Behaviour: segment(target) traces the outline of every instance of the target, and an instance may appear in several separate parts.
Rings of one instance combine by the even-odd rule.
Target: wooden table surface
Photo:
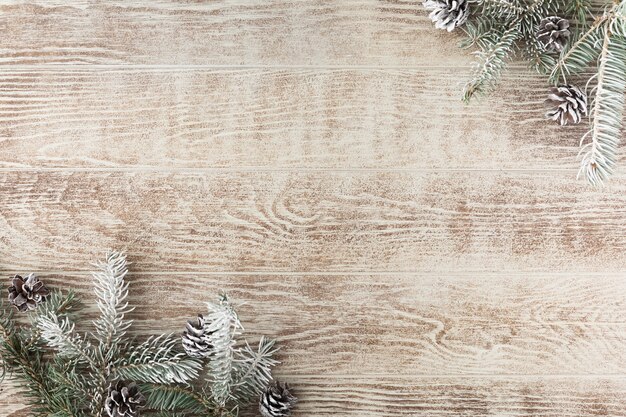
[[[462,85],[470,76],[471,53],[457,49],[458,37],[434,29],[418,0],[188,0],[0,1],[0,274],[36,272],[54,288],[75,288],[90,301],[89,265],[111,248],[125,250],[131,262],[131,291],[137,333],[176,331],[222,288],[242,303],[241,316],[251,338],[266,333],[283,345],[277,376],[291,382],[301,400],[295,416],[513,416],[626,416],[626,173],[622,168],[607,186],[597,190],[576,179],[578,142],[586,126],[559,128],[542,119],[546,81],[515,63],[493,95],[466,107],[459,101]],[[0,397],[0,417],[28,415],[14,387],[5,382]]]

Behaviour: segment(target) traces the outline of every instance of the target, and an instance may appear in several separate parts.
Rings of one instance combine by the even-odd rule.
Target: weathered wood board
[[[109,248],[125,249],[132,263],[130,278],[137,334],[176,330],[222,288],[239,301],[246,330],[255,338],[264,333],[277,338],[282,347],[277,375],[293,383],[300,399],[297,416],[626,416],[626,177],[623,168],[608,185],[597,190],[576,179],[578,142],[586,127],[559,128],[543,121],[544,80],[514,63],[494,95],[465,107],[458,98],[470,71],[471,54],[457,48],[458,37],[434,30],[418,0],[342,0],[88,1],[40,0],[29,3],[3,0],[0,7],[0,274],[36,271],[54,287],[73,287],[86,298],[88,314],[94,315],[88,267]],[[11,382],[0,385],[0,417],[29,415]]]

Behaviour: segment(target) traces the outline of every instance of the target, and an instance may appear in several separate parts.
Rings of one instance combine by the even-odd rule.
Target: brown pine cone
[[[261,395],[259,406],[259,411],[263,417],[290,417],[292,409],[297,402],[297,398],[290,392],[288,384],[284,383],[272,382]]]
[[[569,123],[576,124],[580,123],[583,116],[587,116],[587,95],[577,87],[569,85],[562,85],[557,87],[553,87],[545,103],[554,108],[546,113],[546,117],[558,122],[562,126]]]
[[[24,280],[21,276],[17,275],[12,279],[12,286],[8,288],[9,296],[8,295],[9,302],[17,308],[17,310],[22,312],[35,309],[39,303],[44,302],[50,292],[44,285],[35,275],[31,273]]]
[[[122,381],[118,381],[109,387],[109,393],[105,402],[105,410],[109,417],[138,417],[140,413],[140,409],[145,405],[145,399],[135,383],[127,383]]]
[[[213,349],[213,347],[209,339],[210,333],[206,332],[205,319],[200,313],[196,321],[188,321],[186,328],[182,336],[182,340],[183,348],[190,357],[203,358],[209,357]]]
[[[435,28],[447,30],[449,32],[464,24],[468,18],[469,14],[469,0],[426,0],[422,3],[426,9],[431,11],[429,17],[435,24]]]
[[[561,52],[567,43],[571,34],[569,30],[570,24],[568,20],[557,16],[552,16],[543,19],[540,23],[539,30],[537,34],[537,39],[550,51]]]

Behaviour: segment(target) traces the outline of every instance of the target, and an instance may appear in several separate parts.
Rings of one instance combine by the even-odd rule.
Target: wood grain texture
[[[81,70],[71,69],[7,71],[0,74],[0,167],[17,168],[42,167],[173,168],[322,169],[409,169],[426,170],[449,169],[566,169],[575,175],[579,142],[586,129],[584,125],[562,128],[544,119],[545,80],[522,71],[505,76],[501,93],[467,107],[460,102],[461,82],[454,79],[459,70],[387,70],[365,69],[301,70]],[[511,88],[523,83],[522,90]]]
[[[54,1],[25,5],[20,2],[4,1],[0,9],[0,24],[3,34],[0,44],[0,64],[103,64],[266,65],[444,65],[470,62],[469,54],[459,55],[456,43],[443,33],[434,29],[419,1],[395,0],[346,0],[338,1],[316,0],[265,1],[227,0],[204,2],[180,1]]]
[[[476,416],[497,417],[558,417],[626,416],[626,384],[623,377],[583,378],[576,379],[566,378],[453,378],[429,377],[425,378],[395,377],[381,379],[366,379],[336,378],[332,377],[294,377],[293,382],[298,388],[297,393],[301,399],[293,416],[347,416],[388,417],[401,416],[424,417],[472,417]],[[28,415],[25,407],[0,399],[0,406],[7,417],[24,417]],[[259,416],[252,412],[245,416]]]
[[[249,336],[275,336],[282,347],[277,376],[292,383],[300,400],[295,416],[534,417],[626,416],[626,194],[623,170],[605,187],[597,190],[575,180],[577,144],[586,126],[560,129],[542,120],[546,81],[514,64],[493,96],[466,108],[458,96],[470,72],[471,54],[457,49],[458,36],[433,29],[419,0],[215,0],[202,2],[186,0],[41,0],[30,2],[0,0],[0,275],[37,271],[53,288],[76,288],[86,301],[87,319],[96,316],[87,269],[109,248],[126,249],[132,263],[130,279],[137,335],[176,330],[221,288],[243,303],[239,311]],[[29,415],[12,381],[0,384],[0,417]]]
[[[595,189],[573,180],[571,173],[480,173],[316,172],[312,173],[250,172],[176,172],[22,172],[5,172],[0,175],[0,256],[5,270],[82,270],[106,248],[133,249],[137,271],[277,271],[286,272],[319,271],[607,271],[623,270],[626,264],[623,253],[626,246],[625,183],[619,176],[603,189]]]
[[[339,275],[221,275],[166,273],[134,274],[130,271],[129,278],[132,304],[136,309],[129,317],[134,320],[133,334],[145,336],[161,332],[181,332],[187,320],[204,311],[204,301],[215,299],[220,290],[226,291],[235,302],[245,302],[238,310],[248,336],[255,340],[263,334],[277,339],[281,347],[278,357],[282,362],[280,372],[290,378],[299,376],[358,377],[368,378],[401,375],[425,377],[435,375],[477,376],[562,375],[626,375],[626,303],[621,295],[626,291],[626,284],[620,274],[511,274],[507,276],[492,273]],[[69,283],[80,292],[87,306],[88,319],[78,323],[79,330],[90,330],[89,323],[96,315],[90,276],[84,274],[41,274],[50,287],[63,288]]]

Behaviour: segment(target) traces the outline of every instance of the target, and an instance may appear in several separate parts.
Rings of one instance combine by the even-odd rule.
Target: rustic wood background
[[[462,85],[469,77],[471,54],[458,50],[455,37],[434,29],[418,0],[196,0],[23,1],[0,1],[0,274],[36,271],[55,287],[73,287],[90,300],[89,265],[110,248],[124,249],[132,262],[131,287],[138,333],[177,330],[222,288],[247,305],[240,308],[249,336],[275,336],[283,346],[277,376],[293,383],[301,400],[296,416],[625,416],[626,410],[626,186],[623,168],[603,190],[576,180],[578,142],[585,126],[560,129],[543,121],[544,80],[514,64],[495,94],[468,107],[459,102]],[[0,416],[28,415],[13,387],[5,382],[0,397]]]

